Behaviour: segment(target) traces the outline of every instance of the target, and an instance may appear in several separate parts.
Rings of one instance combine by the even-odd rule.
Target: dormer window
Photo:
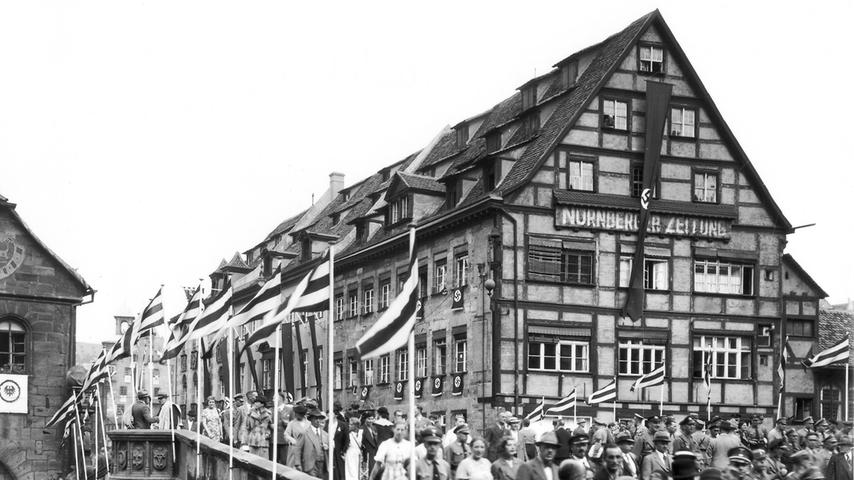
[[[446,198],[448,207],[451,208],[455,207],[460,200],[461,196],[460,188],[460,184],[459,180],[452,180],[447,183],[447,196]]]
[[[331,221],[333,226],[338,224],[340,221],[340,217],[341,219],[340,213],[335,213],[331,215]]]
[[[356,226],[356,242],[365,242],[367,239],[367,233],[368,229],[365,222],[359,222]]]
[[[639,63],[638,68],[640,72],[654,74],[664,74],[664,57],[663,50],[661,47],[653,45],[639,45]]]
[[[345,202],[350,200],[350,197],[351,195],[349,190],[346,190],[341,192],[342,196],[342,200],[345,201]]]
[[[526,136],[533,135],[537,133],[540,127],[540,121],[539,112],[533,111],[526,115],[523,119],[523,126]]]
[[[627,102],[618,100],[605,99],[603,102],[603,112],[602,127],[617,130],[628,130],[628,113],[628,106]]]
[[[486,145],[487,153],[492,153],[497,151],[501,149],[501,136],[500,132],[496,131],[489,134],[486,138]]]
[[[498,174],[496,166],[497,164],[497,160],[489,160],[484,164],[483,168],[483,172],[482,176],[484,184],[484,190],[487,192],[494,190],[497,185],[498,178]]]
[[[578,73],[578,61],[573,61],[564,65],[561,69],[560,73],[561,77],[561,81],[563,88],[567,88],[571,87],[575,85]]]
[[[403,196],[390,203],[389,207],[388,220],[388,225],[394,225],[411,217],[409,209],[409,196]]]
[[[522,94],[522,111],[526,110],[536,105],[536,97],[537,89],[535,84],[532,84],[523,88],[521,92]]]
[[[467,124],[461,124],[455,128],[456,134],[456,144],[457,148],[464,148],[468,142],[469,138],[469,128]]]
[[[311,259],[312,251],[312,241],[309,236],[305,236],[301,241],[301,250],[302,258],[306,260]]]

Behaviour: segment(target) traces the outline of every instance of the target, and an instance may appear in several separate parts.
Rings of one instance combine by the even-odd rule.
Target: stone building
[[[449,419],[459,412],[478,428],[490,422],[498,407],[526,415],[539,401],[554,402],[576,387],[581,417],[620,418],[658,411],[660,401],[668,413],[704,412],[708,394],[715,414],[774,414],[777,404],[777,369],[783,335],[799,321],[818,318],[817,300],[827,295],[783,251],[792,227],[778,207],[659,12],[652,12],[606,39],[558,61],[553,70],[522,84],[514,95],[440,133],[422,149],[347,187],[335,173],[323,201],[281,224],[263,242],[222,265],[211,275],[216,290],[229,278],[244,303],[279,266],[291,289],[332,242],[336,245],[333,367],[336,397],[345,405],[360,400],[405,410],[405,351],[364,363],[353,351],[356,340],[381,314],[406,278],[408,225],[416,224],[422,307],[416,329],[416,385],[424,411]],[[661,174],[650,208],[653,214],[644,248],[645,317],[637,322],[621,317],[634,253],[643,167],[646,81],[666,82],[674,87],[661,150]],[[325,354],[314,360],[312,337],[324,352],[326,317],[300,319],[282,339],[285,349],[283,386],[298,396],[325,393]],[[272,391],[272,339],[258,350],[255,361],[242,360],[241,390],[257,385]],[[662,364],[666,366],[665,386],[631,392],[633,381]],[[582,401],[617,377],[617,403],[588,406]],[[708,393],[701,377],[708,356],[712,370],[712,387]],[[789,394],[787,411],[796,411],[795,394]],[[486,291],[487,279],[495,282],[494,290]]]
[[[71,393],[65,374],[75,363],[76,307],[93,299],[94,291],[79,274],[62,260],[34,235],[15,210],[15,205],[0,195],[0,393],[0,478],[21,479],[45,478],[50,475],[62,473],[72,450],[59,448],[63,428],[44,429],[44,424]]]

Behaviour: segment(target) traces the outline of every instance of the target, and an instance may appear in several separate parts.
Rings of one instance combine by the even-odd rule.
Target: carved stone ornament
[[[133,447],[132,454],[132,470],[142,470],[144,465],[143,456],[143,449],[141,446]]]
[[[127,451],[124,449],[119,449],[117,452],[117,462],[119,470],[125,470],[127,467]]]
[[[167,466],[167,449],[164,447],[155,447],[153,450],[153,461],[152,465],[155,470],[164,470]]]

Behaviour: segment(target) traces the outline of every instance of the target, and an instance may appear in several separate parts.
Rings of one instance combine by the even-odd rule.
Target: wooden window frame
[[[691,173],[691,195],[692,203],[715,204],[720,204],[721,184],[720,182],[721,174],[720,170],[705,168],[692,168]],[[697,175],[703,175],[705,180],[705,176],[714,176],[716,180],[714,195],[715,197],[713,201],[701,200],[696,197],[697,181]],[[706,192],[708,188],[705,185],[703,191]]]
[[[599,174],[598,165],[598,158],[589,156],[578,155],[566,153],[565,157],[566,161],[566,186],[567,190],[574,191],[594,193],[598,193],[598,178]],[[587,164],[591,164],[591,189],[573,188],[572,186],[571,163]],[[583,174],[582,176],[582,183],[583,181]]]
[[[637,53],[637,59],[636,70],[640,75],[661,76],[666,75],[667,67],[667,54],[663,44],[656,42],[639,42],[636,53]],[[661,72],[656,72],[652,71],[652,64],[656,62],[651,59],[650,71],[646,71],[642,69],[642,62],[643,62],[641,53],[644,48],[650,49],[650,56],[653,57],[653,49],[657,49],[661,50]]]
[[[757,277],[759,269],[756,266],[755,262],[751,262],[742,260],[731,260],[724,258],[714,258],[698,257],[696,256],[692,258],[691,272],[692,282],[692,294],[706,295],[727,296],[746,298],[752,298],[757,295],[758,285]],[[714,262],[716,273],[714,274],[720,276],[720,268],[725,265],[730,269],[735,266],[751,269],[750,279],[751,283],[751,293],[744,293],[744,279],[747,278],[742,270],[741,277],[742,293],[720,292],[720,282],[718,282],[718,291],[697,290],[697,262],[705,262],[706,271],[707,273],[710,262]]]
[[[625,98],[614,96],[602,96],[600,100],[600,130],[607,132],[618,132],[621,134],[631,134],[632,123],[631,121],[632,113],[631,108],[632,102],[630,98]],[[625,128],[618,128],[616,119],[618,118],[617,113],[617,103],[621,103],[625,105],[626,109],[626,116],[625,120],[626,124]],[[605,112],[605,107],[607,102],[614,102],[614,117],[613,125],[608,125],[604,119],[608,116]]]
[[[669,138],[672,140],[681,140],[693,142],[697,140],[698,134],[698,109],[692,106],[677,104],[671,104],[668,119],[669,124],[668,127]],[[684,115],[686,111],[692,112],[694,117],[694,124],[690,135],[684,135]],[[680,133],[674,133],[674,110],[681,110],[682,120],[680,124]]]
[[[672,262],[670,258],[655,256],[644,256],[644,290],[650,292],[656,292],[665,293],[672,290]],[[648,271],[647,262],[663,263],[667,265],[667,283],[666,288],[648,288],[648,281],[647,273]],[[618,276],[617,287],[625,289],[630,287],[630,278],[632,266],[634,258],[634,254],[622,254],[618,256],[618,269],[617,267]],[[629,260],[627,276],[624,279],[622,263],[625,259]],[[623,283],[625,279],[626,284]]]
[[[650,342],[628,338],[621,338],[617,343],[617,371],[621,377],[637,377],[649,373],[663,364],[667,365],[667,347],[666,343]],[[649,352],[651,356],[651,360],[647,362],[644,358],[644,352]],[[621,359],[623,350],[627,350],[627,359],[625,362]],[[634,359],[630,353],[634,351],[638,351],[638,358]],[[655,357],[657,353],[661,353],[661,360],[657,361]],[[623,372],[622,367],[624,363],[628,366],[627,371]],[[633,370],[632,365],[639,367]]]
[[[740,335],[735,332],[717,333],[694,332],[691,344],[691,353],[694,366],[691,374],[694,379],[703,378],[694,376],[698,370],[702,375],[705,356],[709,352],[706,340],[712,339],[712,379],[716,379],[728,381],[752,381],[755,375],[753,357],[756,353],[754,338],[752,334]],[[739,341],[739,346],[734,348],[726,346],[720,350],[717,346],[717,339],[722,339],[727,343],[732,339]],[[737,376],[730,376],[726,370],[730,365],[730,354],[735,354]],[[719,353],[723,355],[724,363],[719,366]],[[719,367],[724,368],[725,375],[719,375],[718,371]],[[700,359],[695,358],[696,354],[700,354]],[[700,348],[695,344],[698,340],[700,344]],[[746,341],[747,347],[743,346]],[[745,364],[745,354],[747,355]],[[747,368],[746,374],[744,368]]]
[[[540,338],[528,341],[526,370],[536,372],[571,373],[590,373],[590,342],[572,337],[554,337],[552,342],[547,342]],[[545,351],[548,344],[555,345],[554,359],[555,363],[555,368],[545,368],[546,353]],[[571,352],[569,356],[572,367],[569,369],[561,369],[562,351],[567,346]],[[535,356],[539,361],[539,368],[531,368],[531,361]],[[583,347],[583,354],[579,357],[575,356],[576,347]],[[580,369],[574,368],[578,360],[584,361],[584,368]],[[539,345],[538,349],[533,346]],[[538,354],[535,350],[539,350]]]

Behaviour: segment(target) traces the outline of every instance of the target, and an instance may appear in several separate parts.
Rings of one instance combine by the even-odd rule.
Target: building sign
[[[558,206],[556,210],[555,225],[559,227],[600,230],[634,233],[638,230],[639,212],[588,207]],[[663,214],[653,212],[650,217],[647,233],[654,235],[667,235],[717,239],[730,239],[731,220],[684,215]]]
[[[28,413],[28,404],[27,400],[28,384],[28,375],[20,375],[0,374],[0,413]]]
[[[25,254],[25,250],[23,246],[16,244],[12,238],[8,236],[4,238],[0,237],[0,279],[6,278],[16,271],[24,262]]]

